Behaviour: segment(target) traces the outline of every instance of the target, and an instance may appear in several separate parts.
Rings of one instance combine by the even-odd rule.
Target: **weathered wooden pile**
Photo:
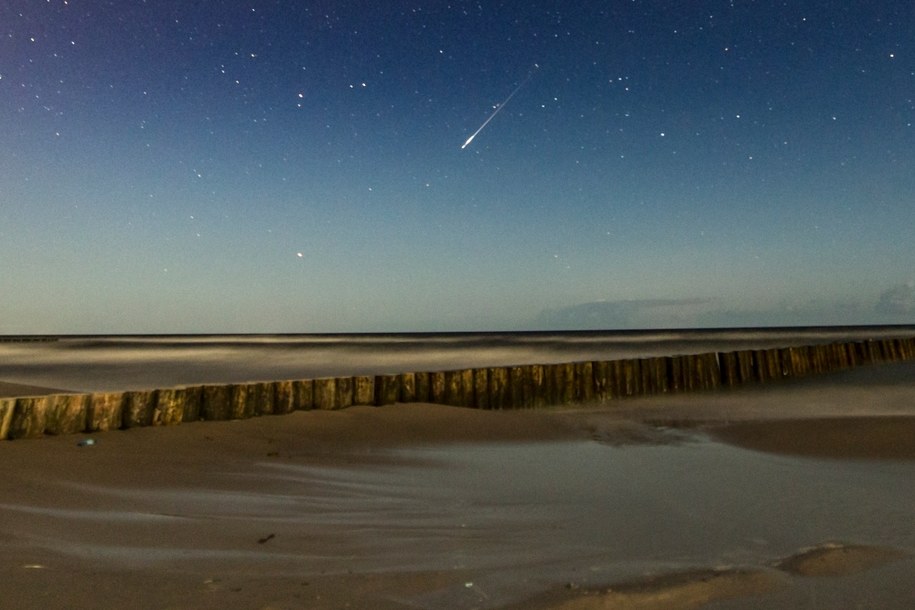
[[[227,420],[313,409],[339,409],[355,405],[385,405],[397,402],[425,402],[484,409],[532,408],[577,403],[601,403],[627,397],[707,390],[826,373],[864,365],[915,359],[915,337],[662,357],[553,364],[536,364],[458,370],[195,386],[135,391],[0,398],[0,440],[174,424],[204,420]]]

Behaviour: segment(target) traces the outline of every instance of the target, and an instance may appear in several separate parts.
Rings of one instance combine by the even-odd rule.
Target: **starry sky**
[[[565,2],[357,1],[5,0],[0,15],[0,333],[364,332],[915,323],[915,12],[910,1],[629,0]],[[461,144],[492,117],[465,149]]]

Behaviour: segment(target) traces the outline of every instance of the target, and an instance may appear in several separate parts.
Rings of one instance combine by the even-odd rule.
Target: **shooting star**
[[[522,87],[529,81],[533,74],[531,71],[526,78],[513,90],[503,102],[496,107],[496,108],[477,130],[471,134],[461,147],[462,150],[466,148],[473,140],[493,119]],[[539,64],[534,64],[534,68],[539,68]]]

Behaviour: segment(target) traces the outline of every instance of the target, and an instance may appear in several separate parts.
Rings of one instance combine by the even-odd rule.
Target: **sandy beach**
[[[915,533],[910,518],[915,470],[915,368],[909,362],[766,387],[696,395],[657,396],[610,405],[519,411],[482,411],[425,404],[351,408],[334,412],[311,411],[242,421],[210,422],[0,443],[5,472],[0,487],[0,563],[4,584],[3,608],[64,608],[590,608],[910,607],[915,576]]]

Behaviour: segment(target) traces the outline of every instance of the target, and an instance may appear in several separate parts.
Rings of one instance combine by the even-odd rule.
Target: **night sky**
[[[915,11],[910,1],[826,1],[386,2],[5,0],[0,7],[0,333],[359,332],[913,323],[915,319]],[[465,149],[460,146],[498,109],[497,113]]]

